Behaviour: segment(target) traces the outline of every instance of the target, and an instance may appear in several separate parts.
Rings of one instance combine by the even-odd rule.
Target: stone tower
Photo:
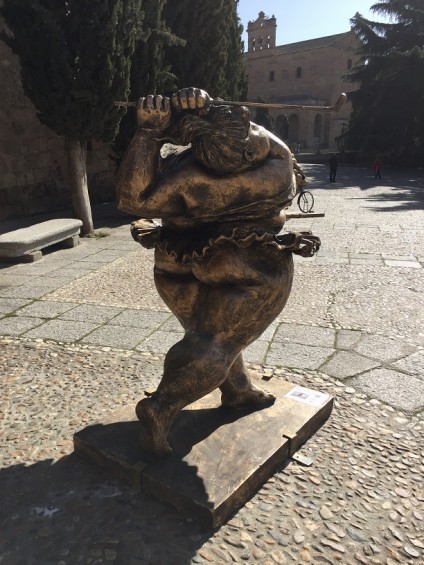
[[[247,28],[248,36],[248,52],[262,51],[263,50],[274,49],[276,45],[276,19],[274,15],[271,18],[267,17],[262,10],[255,21],[250,21]]]

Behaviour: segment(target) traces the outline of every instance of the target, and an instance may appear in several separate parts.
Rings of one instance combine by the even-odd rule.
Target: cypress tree
[[[369,154],[383,153],[397,161],[407,164],[424,163],[424,30],[424,13],[423,0],[411,0],[404,2],[397,0],[385,0],[371,6],[372,11],[390,18],[388,23],[374,22],[366,19],[358,13],[351,20],[353,30],[361,42],[360,53],[360,62],[352,71],[349,78],[360,83],[360,89],[350,94],[353,110],[348,132],[348,142],[351,147],[359,148]]]
[[[237,1],[224,3],[227,13],[226,20],[228,25],[227,40],[227,60],[224,68],[226,89],[223,98],[231,100],[247,100],[248,81],[243,58],[244,46],[242,39],[243,27],[238,16],[237,11],[239,0],[235,0]]]
[[[237,2],[225,0],[180,0],[176,2],[168,2],[164,11],[166,22],[175,34],[186,41],[185,47],[174,47],[166,49],[166,61],[170,63],[172,69],[178,80],[178,88],[193,86],[206,90],[214,97],[226,98],[230,95],[235,98],[239,98],[240,94],[245,92],[245,79],[239,67],[242,63],[241,27],[237,15]]]
[[[129,98],[134,101],[149,94],[161,94],[165,92],[173,92],[177,89],[176,78],[172,72],[169,64],[165,60],[165,47],[173,45],[184,45],[185,41],[177,37],[166,25],[163,14],[164,7],[167,0],[143,0],[144,19],[143,24],[143,33],[137,41],[131,63],[130,93]],[[123,118],[120,125],[119,133],[114,144],[114,150],[119,162],[137,128],[134,112],[130,111]]]
[[[108,142],[113,140],[125,110],[114,106],[115,100],[124,100],[128,97],[130,74],[130,61],[142,23],[141,0],[92,0],[85,2],[78,0],[4,0],[4,5],[0,10],[11,33],[2,34],[2,38],[20,59],[22,80],[24,91],[35,107],[40,121],[61,136],[65,137],[68,156],[70,182],[75,215],[83,221],[82,235],[93,235],[93,226],[88,193],[86,169],[86,142],[92,139]]]

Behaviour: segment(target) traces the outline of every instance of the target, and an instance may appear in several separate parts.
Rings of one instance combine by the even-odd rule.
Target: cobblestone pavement
[[[125,405],[137,402],[143,389],[154,387],[160,378],[164,352],[181,336],[181,329],[157,295],[152,282],[152,254],[131,241],[126,217],[119,226],[107,213],[109,207],[96,207],[100,230],[110,236],[82,242],[76,249],[50,251],[37,264],[0,265],[0,379],[1,505],[0,560],[1,565],[98,563],[139,564],[256,562],[261,563],[324,563],[367,564],[424,563],[423,424],[424,384],[423,209],[424,178],[395,172],[377,183],[365,169],[339,168],[338,183],[328,185],[324,166],[305,165],[315,199],[315,212],[325,212],[325,217],[288,221],[287,229],[311,229],[322,238],[322,249],[314,259],[297,259],[293,291],[285,311],[247,352],[246,359],[261,372],[337,395],[331,418],[303,449],[314,460],[313,467],[303,467],[293,462],[278,472],[229,523],[215,532],[201,530],[196,523],[104,476],[72,454],[72,433]]]

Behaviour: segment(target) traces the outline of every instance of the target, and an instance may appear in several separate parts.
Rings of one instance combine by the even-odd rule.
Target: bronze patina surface
[[[165,358],[163,377],[155,394],[138,402],[136,412],[141,424],[140,440],[143,451],[160,458],[172,452],[168,437],[172,423],[181,409],[220,387],[222,406],[235,409],[247,405],[262,409],[275,401],[274,394],[259,389],[252,384],[242,358],[242,351],[261,335],[282,310],[290,294],[293,276],[292,252],[310,257],[319,246],[319,240],[310,234],[282,232],[285,217],[284,211],[296,193],[296,187],[304,178],[288,147],[270,132],[250,121],[248,108],[214,104],[208,94],[200,89],[190,88],[178,91],[171,99],[160,96],[149,96],[137,102],[138,129],[122,161],[117,180],[118,208],[143,218],[132,226],[133,237],[143,245],[155,249],[154,278],[159,294],[186,330],[183,339],[170,349]],[[153,222],[156,217],[162,220],[161,227]]]
[[[267,393],[276,397],[275,404],[262,410],[246,406],[233,411],[222,407],[218,391],[214,391],[183,409],[176,417],[170,433],[170,442],[173,447],[173,454],[164,461],[158,460],[146,462],[140,452],[137,441],[139,426],[132,408],[122,409],[113,415],[104,424],[87,427],[74,435],[75,452],[128,482],[135,488],[168,503],[209,527],[218,527],[247,502],[255,491],[310,438],[330,415],[333,403],[332,396],[277,379],[261,383]]]

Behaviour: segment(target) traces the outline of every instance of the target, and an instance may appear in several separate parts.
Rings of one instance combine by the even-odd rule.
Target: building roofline
[[[277,46],[275,48],[277,52],[291,52],[303,50],[312,49],[320,47],[324,47],[330,45],[344,37],[350,36],[355,34],[350,29],[349,31],[337,34],[306,40],[301,41]]]

